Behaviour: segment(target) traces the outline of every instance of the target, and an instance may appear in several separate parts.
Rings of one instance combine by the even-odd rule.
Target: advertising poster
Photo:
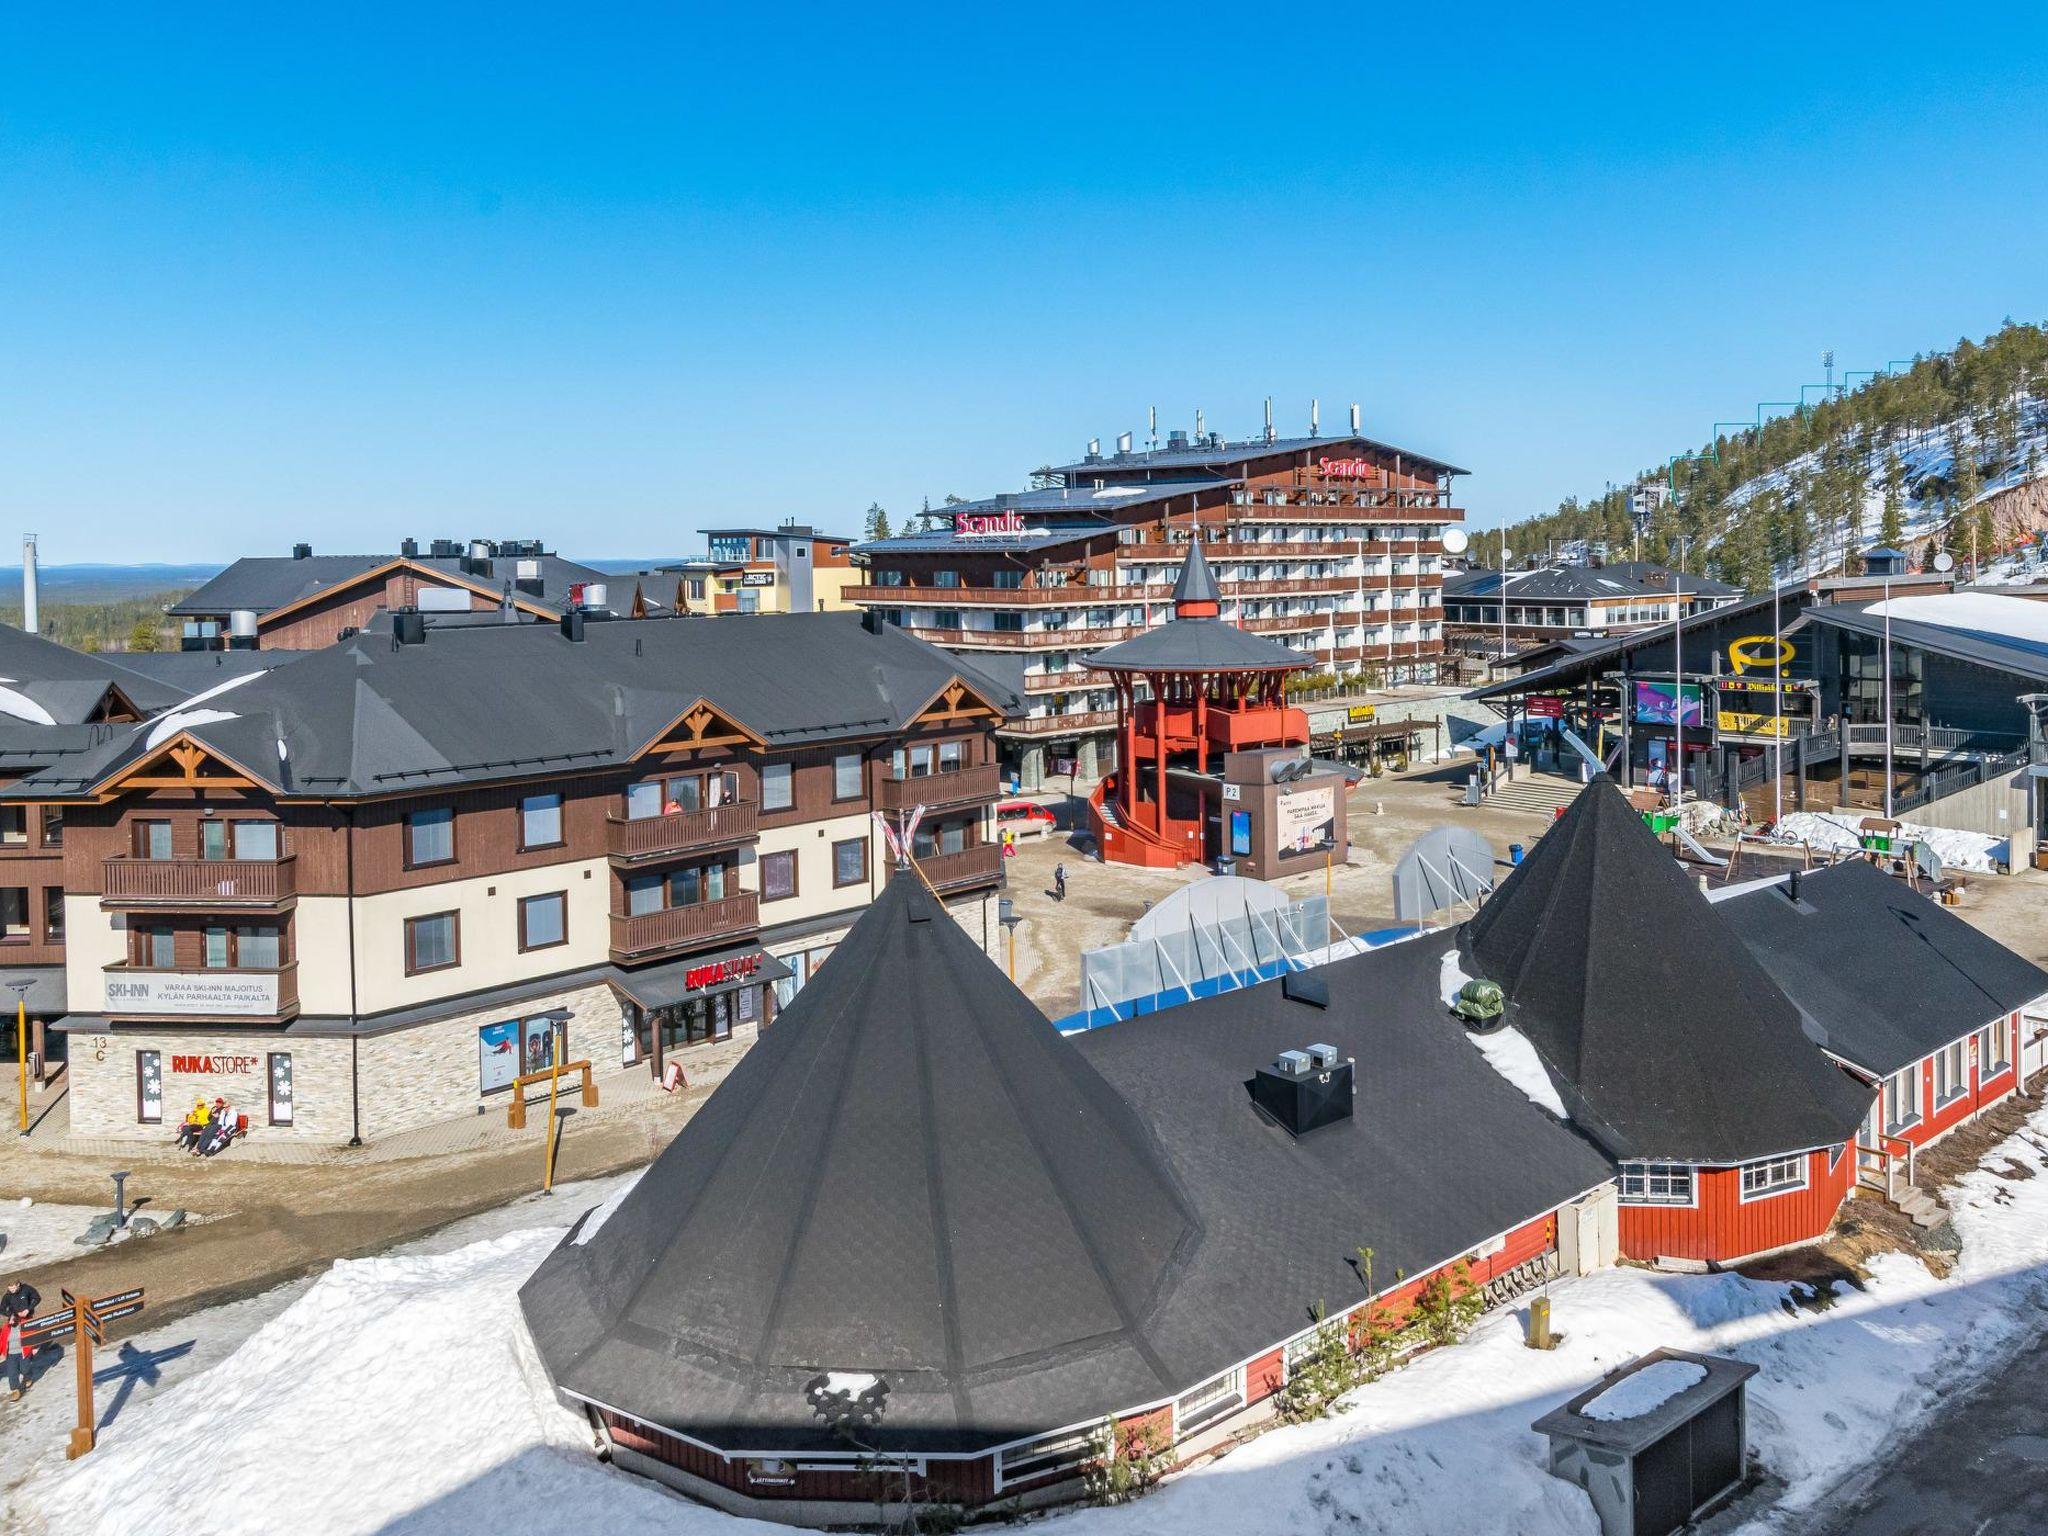
[[[519,1026],[516,1021],[509,1021],[479,1027],[480,1077],[480,1091],[487,1092],[507,1087],[519,1073]]]
[[[1280,795],[1275,801],[1276,847],[1283,853],[1306,852],[1334,843],[1335,795],[1331,786],[1316,789],[1297,791]]]
[[[1674,685],[1669,682],[1649,682],[1637,681],[1634,685],[1634,716],[1637,722],[1652,725],[1673,725],[1678,723],[1677,707],[1674,701]],[[1682,684],[1683,725],[1698,726],[1704,724],[1700,685],[1693,683]]]
[[[1248,811],[1239,810],[1230,812],[1230,827],[1229,850],[1231,855],[1236,857],[1249,856],[1252,851],[1251,842],[1251,817]]]
[[[554,1063],[554,1051],[555,1037],[553,1021],[545,1017],[535,1017],[525,1021],[525,1074],[547,1071]]]

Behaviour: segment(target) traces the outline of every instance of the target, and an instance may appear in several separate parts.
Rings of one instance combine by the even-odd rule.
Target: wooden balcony
[[[615,913],[611,915],[611,958],[616,962],[641,959],[751,936],[759,927],[758,893],[742,892],[721,899],[634,915]]]
[[[1001,873],[1002,859],[1000,846],[995,844],[973,845],[951,853],[939,853],[918,857],[915,862],[930,885],[941,893],[996,883]]]
[[[998,735],[1036,737],[1071,735],[1111,728],[1116,725],[1117,717],[1114,709],[1034,718],[1028,717],[1005,720],[997,728]]]
[[[759,806],[754,801],[733,801],[718,806],[638,818],[613,815],[608,818],[608,852],[614,863],[633,864],[751,841],[758,836]]]
[[[886,586],[866,584],[847,588],[845,595],[849,601],[884,606],[918,606],[986,608],[1084,607],[1126,602],[1165,602],[1171,599],[1170,584],[1093,586],[1081,582],[1051,586],[1030,586],[1011,588],[984,586]]]
[[[1001,777],[998,765],[991,763],[949,772],[900,778],[885,775],[878,783],[877,806],[884,811],[909,810],[921,804],[933,809],[993,801],[1001,792]]]
[[[1031,694],[1048,694],[1109,687],[1113,684],[1113,674],[1093,669],[1077,668],[1062,672],[1026,672],[1023,682],[1025,692]]]
[[[931,644],[947,647],[968,648],[982,647],[1009,650],[1056,650],[1093,648],[1122,642],[1146,631],[1133,625],[1113,628],[1046,630],[1032,632],[953,629],[910,626],[908,632]]]
[[[296,856],[288,854],[276,860],[216,859],[150,859],[122,856],[103,860],[102,908],[276,909],[296,898]]]
[[[296,961],[273,968],[152,967],[122,962],[103,966],[106,991],[105,1014],[113,1020],[226,1020],[255,1023],[280,1023],[299,1014]]]

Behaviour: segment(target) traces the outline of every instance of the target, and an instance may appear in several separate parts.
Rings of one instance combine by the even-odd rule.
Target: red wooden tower
[[[1104,860],[1162,867],[1210,859],[1218,852],[1211,834],[1223,788],[1214,771],[1224,754],[1266,748],[1301,748],[1310,738],[1306,714],[1284,703],[1284,678],[1310,663],[1283,645],[1246,633],[1220,617],[1220,592],[1198,541],[1191,543],[1174,589],[1175,617],[1165,625],[1093,655],[1088,665],[1111,675],[1117,702],[1118,771],[1091,795],[1091,820]],[[1149,696],[1137,695],[1142,680]]]

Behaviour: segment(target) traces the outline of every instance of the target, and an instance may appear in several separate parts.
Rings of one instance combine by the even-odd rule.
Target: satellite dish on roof
[[[1455,555],[1463,553],[1469,546],[1469,536],[1462,528],[1447,527],[1440,538],[1444,553]]]
[[[1398,922],[1420,922],[1447,908],[1462,906],[1473,908],[1494,888],[1494,849],[1483,836],[1469,827],[1453,825],[1434,829],[1418,838],[1395,866],[1392,877],[1395,912]]]
[[[1953,556],[1945,551],[1936,554],[1933,559],[1933,566],[1936,571],[1945,573],[1953,569],[1955,562]]]

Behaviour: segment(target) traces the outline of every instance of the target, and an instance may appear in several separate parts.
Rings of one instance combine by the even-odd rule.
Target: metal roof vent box
[[[1355,1063],[1350,1057],[1339,1060],[1334,1046],[1315,1045],[1303,1050],[1282,1051],[1270,1067],[1259,1068],[1251,1084],[1253,1100],[1259,1112],[1298,1139],[1313,1131],[1352,1118],[1355,1098]]]

